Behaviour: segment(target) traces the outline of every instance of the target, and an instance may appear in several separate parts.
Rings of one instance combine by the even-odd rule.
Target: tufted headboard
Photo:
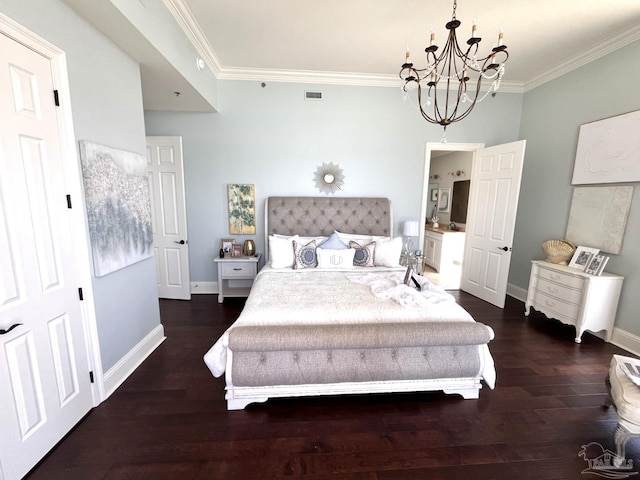
[[[265,236],[272,234],[311,236],[329,236],[336,230],[347,233],[371,235],[393,236],[391,202],[388,198],[350,197],[267,197],[265,205]]]

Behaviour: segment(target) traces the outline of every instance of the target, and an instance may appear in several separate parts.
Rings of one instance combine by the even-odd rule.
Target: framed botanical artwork
[[[584,271],[589,264],[592,258],[599,253],[599,249],[581,246],[578,246],[568,266],[574,268]]]
[[[438,205],[437,209],[438,213],[449,213],[451,206],[451,188],[449,187],[447,188],[440,188],[438,191]]]
[[[232,256],[235,257],[239,257],[243,255],[242,250],[242,245],[240,244],[233,244],[232,247]]]
[[[220,247],[222,251],[223,251],[225,255],[230,255],[232,254],[233,246],[235,243],[235,239],[229,238],[225,238],[227,239],[221,239],[220,243]]]
[[[597,254],[592,257],[590,261],[585,270],[585,273],[598,276],[601,275],[609,259],[609,256],[601,255]]]
[[[252,184],[228,184],[228,200],[229,226],[230,234],[245,235],[256,235],[255,210],[255,186]]]
[[[437,202],[438,198],[438,189],[436,188],[432,188],[431,191],[431,201],[436,202]]]

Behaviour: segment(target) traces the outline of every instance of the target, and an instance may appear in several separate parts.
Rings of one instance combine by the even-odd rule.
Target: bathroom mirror
[[[469,199],[470,180],[466,180],[462,181],[456,181],[453,183],[452,198],[450,221],[456,223],[461,223],[466,224],[467,218],[468,203]]]

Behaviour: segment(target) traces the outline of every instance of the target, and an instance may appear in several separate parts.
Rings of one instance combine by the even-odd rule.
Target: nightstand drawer
[[[256,262],[250,262],[235,261],[233,262],[226,262],[221,265],[221,269],[222,273],[225,278],[231,277],[246,278],[253,278],[256,274]]]
[[[541,278],[553,281],[554,282],[561,283],[564,285],[578,289],[582,289],[584,284],[584,279],[579,276],[575,276],[562,272],[555,270],[547,269],[549,268],[540,267],[538,270],[538,276]]]
[[[536,287],[539,292],[552,296],[566,302],[572,303],[577,305],[581,303],[582,297],[582,290],[577,290],[557,283],[551,282],[543,278],[539,278]]]

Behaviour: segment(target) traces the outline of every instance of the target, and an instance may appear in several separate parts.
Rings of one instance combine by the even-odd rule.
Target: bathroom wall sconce
[[[453,176],[459,177],[465,175],[465,172],[461,170],[456,170],[452,172],[448,172],[448,175]]]
[[[437,174],[433,174],[435,175],[430,175],[429,179],[430,178],[432,180],[437,180],[441,177]]]

